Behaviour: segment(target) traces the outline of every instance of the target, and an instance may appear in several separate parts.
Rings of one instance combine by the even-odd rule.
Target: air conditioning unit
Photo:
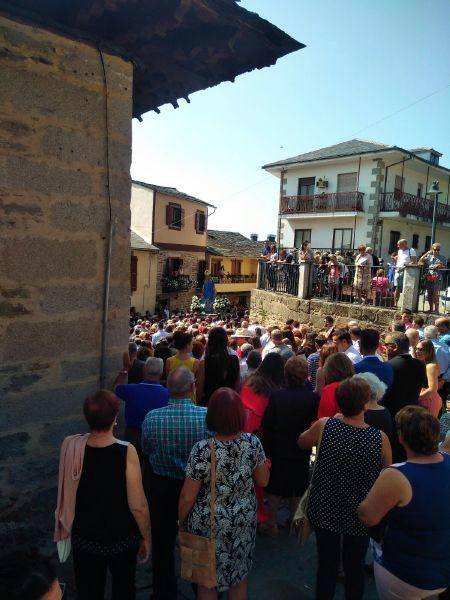
[[[316,184],[316,187],[320,189],[323,189],[328,188],[328,180],[325,178],[319,178]]]

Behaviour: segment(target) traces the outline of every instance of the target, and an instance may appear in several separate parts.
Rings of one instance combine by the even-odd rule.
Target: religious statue
[[[215,298],[215,285],[209,270],[204,271],[204,276],[205,276],[203,285],[202,294],[201,304],[204,312],[209,313],[213,311],[213,305]]]

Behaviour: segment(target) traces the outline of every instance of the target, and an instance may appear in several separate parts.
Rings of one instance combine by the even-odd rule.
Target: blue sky
[[[450,0],[243,0],[241,5],[267,19],[308,46],[281,59],[272,67],[238,76],[234,84],[226,83],[191,95],[190,105],[181,100],[179,109],[164,105],[159,115],[147,112],[142,123],[133,120],[133,151],[132,176],[140,180],[174,187],[216,205],[218,210],[209,219],[209,228],[238,231],[246,235],[257,232],[261,238],[276,231],[279,183],[277,179],[261,170],[263,164],[356,137],[395,144],[403,147],[432,146],[443,154],[441,163],[450,168]],[[416,103],[420,99],[446,86],[444,90]],[[385,117],[412,104],[389,118]]]

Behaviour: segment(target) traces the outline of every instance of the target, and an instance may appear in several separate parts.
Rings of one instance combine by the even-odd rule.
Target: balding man
[[[168,406],[151,411],[145,418],[142,429],[142,451],[148,456],[151,467],[149,501],[152,526],[152,550],[153,599],[158,600],[175,600],[177,596],[177,580],[175,575],[174,550],[178,527],[178,502],[185,475],[186,464],[193,445],[197,442],[208,437],[206,425],[206,408],[197,406],[192,401],[195,385],[193,372],[185,367],[179,367],[169,373],[167,384],[170,399]]]
[[[439,334],[439,338],[438,338],[440,342],[445,344],[450,347],[450,319],[447,317],[443,317],[436,319],[435,324]]]
[[[149,357],[144,364],[143,369],[143,381],[139,383],[118,384],[115,388],[115,392],[118,397],[125,402],[125,420],[126,426],[125,435],[125,439],[133,444],[136,448],[141,459],[141,428],[145,417],[151,410],[158,409],[167,405],[169,396],[166,388],[160,384],[160,380],[163,373],[164,363],[161,358]]]
[[[415,352],[415,350],[416,346],[420,339],[419,333],[416,329],[412,328],[411,328],[406,331],[406,335],[408,338],[410,347],[409,348],[409,352],[412,357],[416,357]]]

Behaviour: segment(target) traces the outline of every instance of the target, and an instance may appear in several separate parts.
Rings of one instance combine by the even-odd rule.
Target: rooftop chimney
[[[267,236],[267,240],[271,243],[275,243],[276,239],[276,236],[273,234],[268,234]]]
[[[258,241],[258,234],[254,233],[253,232],[250,236],[250,239],[255,242]]]

